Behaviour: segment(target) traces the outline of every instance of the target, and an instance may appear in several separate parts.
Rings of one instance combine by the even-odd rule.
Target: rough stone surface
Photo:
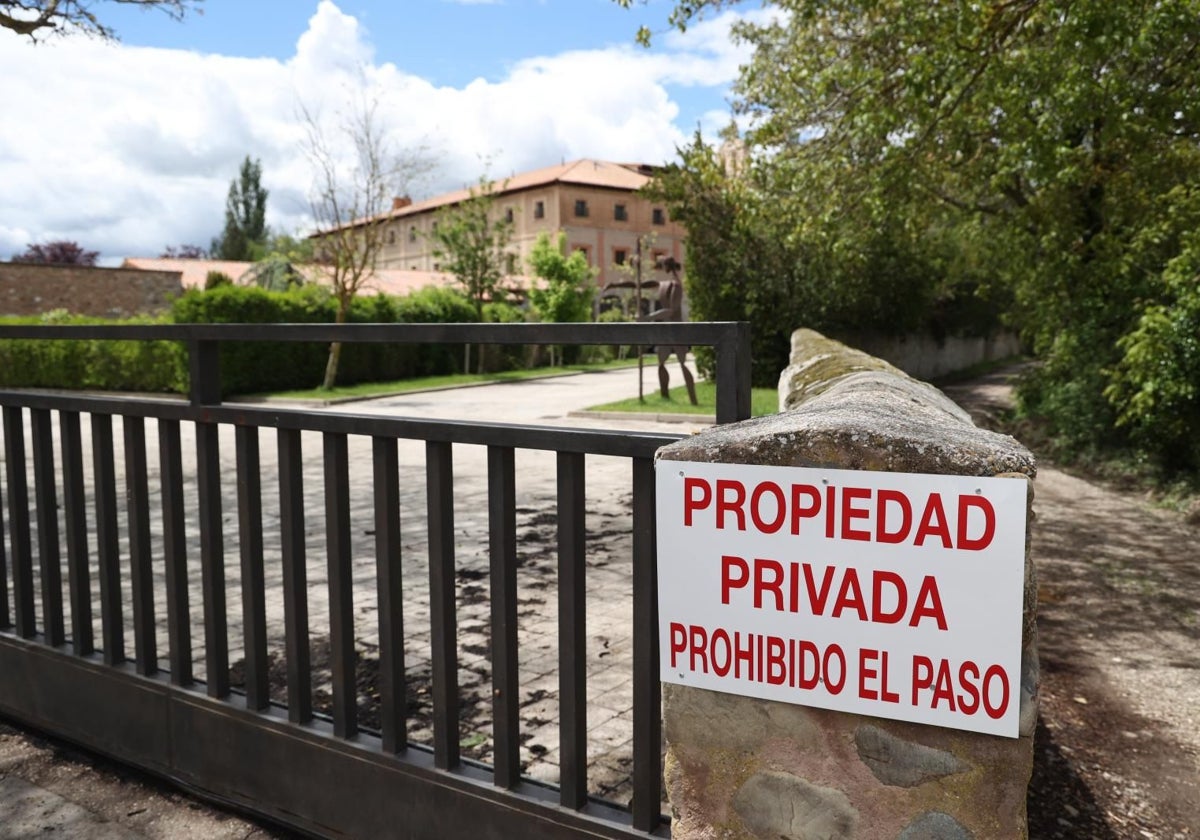
[[[663,705],[672,711],[666,721],[666,738],[671,742],[689,745],[694,748],[754,751],[762,746],[770,733],[783,733],[794,742],[815,745],[816,728],[808,711],[803,707],[785,704],[765,704],[749,707],[740,696],[695,689],[675,684],[663,684]]]
[[[103,317],[127,317],[141,313],[156,313],[166,311],[172,299],[182,292],[180,272],[91,267],[10,263],[0,263],[0,315],[37,315],[63,308],[71,313]]]
[[[974,840],[975,835],[950,815],[940,812],[932,812],[921,815],[900,833],[897,840]]]
[[[674,838],[818,837],[822,834],[798,834],[788,790],[838,791],[853,814],[855,836],[863,838],[999,838],[1019,840],[1028,836],[1024,801],[1033,763],[1033,731],[1037,716],[1036,581],[1029,558],[1027,530],[1019,738],[1005,738],[818,709],[803,709],[800,716],[777,713],[785,704],[672,685],[664,693],[664,719],[667,744],[667,787],[674,817]],[[889,364],[803,329],[794,334],[792,363],[780,379],[781,414],[710,429],[659,450],[659,459],[1004,477],[1027,482],[1031,504],[1034,457],[1014,439],[974,427],[968,415],[931,385],[913,380]]]
[[[929,781],[960,773],[969,769],[968,765],[949,752],[904,740],[874,725],[864,724],[855,732],[855,742],[859,756],[877,778],[886,785],[905,788],[914,787]]]
[[[817,786],[793,775],[779,772],[766,772],[754,775],[738,791],[733,800],[734,810],[753,836],[767,840],[838,840],[855,836],[859,816],[843,793],[835,789]]]

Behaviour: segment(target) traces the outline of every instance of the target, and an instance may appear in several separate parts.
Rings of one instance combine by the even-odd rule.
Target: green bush
[[[311,285],[276,293],[253,287],[223,287],[205,292],[189,291],[176,301],[171,314],[177,323],[333,323],[337,305],[326,288]],[[328,343],[290,343],[230,342],[221,347],[221,378],[223,395],[315,387],[321,382],[328,355]],[[457,372],[462,345],[344,344],[339,365],[338,384],[408,378]],[[453,323],[473,320],[473,310],[469,302],[455,290],[430,287],[400,298],[381,294],[355,298],[348,316],[348,323]]]
[[[483,355],[482,369],[487,372],[493,372],[517,369],[528,366],[531,360],[533,348],[520,345],[485,345],[480,348]],[[524,312],[513,305],[503,302],[484,303],[483,312],[484,323],[522,323],[525,319]]]
[[[177,343],[164,341],[52,340],[12,339],[0,341],[0,385],[7,387],[37,387],[70,389],[157,392],[186,390],[186,359],[182,346]],[[130,325],[163,323],[163,319],[140,317],[115,322],[103,319],[69,315],[56,311],[43,316],[0,318],[0,325],[78,325],[107,324]]]
[[[188,390],[188,356],[183,343],[162,341],[34,340],[0,340],[0,386],[159,392]],[[333,323],[336,304],[327,289],[311,285],[274,293],[255,287],[221,285],[205,291],[190,290],[174,301],[170,316],[113,321],[70,315],[59,310],[39,317],[0,318],[1,324],[291,323]],[[239,341],[221,344],[221,382],[224,395],[313,387],[321,382],[328,354],[328,343]],[[339,369],[338,384],[411,378],[459,372],[463,345],[375,344],[344,344]],[[349,323],[460,323],[474,320],[474,308],[462,294],[452,289],[429,287],[400,298],[381,294],[356,298],[349,313]],[[523,363],[524,348],[494,348],[492,369],[507,369]],[[521,320],[521,311],[500,304],[487,307],[484,317],[497,322]]]

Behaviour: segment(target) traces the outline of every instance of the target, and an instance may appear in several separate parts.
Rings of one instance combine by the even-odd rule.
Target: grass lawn
[[[526,369],[480,374],[455,374],[382,382],[361,383],[329,389],[318,388],[272,392],[262,394],[248,395],[251,399],[264,397],[303,400],[332,400],[350,398],[363,398],[439,388],[454,387],[478,383],[500,382],[532,379],[577,372],[600,371],[636,365],[636,360],[622,360],[602,363]]]
[[[685,385],[681,385],[670,390],[668,398],[664,399],[659,392],[656,376],[653,384],[647,380],[645,388],[645,402],[639,402],[637,396],[614,402],[590,407],[591,411],[671,413],[714,415],[716,408],[716,384],[711,382],[697,381],[696,388],[699,405],[690,405]],[[771,388],[753,388],[751,394],[751,416],[760,416],[778,412],[778,392]]]

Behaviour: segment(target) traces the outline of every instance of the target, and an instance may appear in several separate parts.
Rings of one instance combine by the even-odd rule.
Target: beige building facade
[[[511,220],[513,229],[506,272],[516,278],[528,274],[527,258],[540,233],[554,237],[560,230],[565,234],[568,252],[582,251],[596,271],[599,287],[630,278],[640,237],[643,250],[643,276],[645,280],[664,279],[666,275],[654,266],[669,257],[682,264],[684,230],[670,219],[665,206],[638,193],[653,177],[653,167],[642,164],[623,164],[586,159],[515,175],[495,183],[493,212]],[[396,201],[385,230],[379,268],[436,273],[442,269],[431,234],[440,211],[470,197],[470,191],[463,190],[410,204],[403,198]]]

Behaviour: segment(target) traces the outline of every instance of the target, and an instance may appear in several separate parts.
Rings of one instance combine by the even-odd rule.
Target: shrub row
[[[309,286],[278,293],[242,286],[221,286],[204,292],[190,291],[175,301],[171,316],[175,323],[330,323],[336,319],[336,302],[325,288]],[[322,381],[329,349],[326,343],[290,343],[230,342],[221,346],[221,377],[223,394],[247,393],[316,387]],[[453,372],[461,365],[461,346],[345,344],[341,352],[337,384],[399,379]],[[348,315],[348,323],[447,323],[473,320],[473,309],[462,295],[451,289],[430,287],[403,297],[380,295],[355,298]]]
[[[11,387],[33,387],[98,390],[161,392],[187,390],[187,360],[181,345],[169,341],[39,340],[12,339],[0,341],[0,385]],[[53,312],[42,316],[1,318],[0,323],[7,325],[86,325],[115,323],[101,319]],[[156,324],[167,320],[141,317],[117,322],[123,324]]]
[[[49,388],[186,392],[188,380],[186,350],[176,342],[0,340],[0,386]],[[170,314],[160,319],[138,318],[116,322],[55,312],[38,317],[0,318],[2,324],[289,323],[330,323],[336,319],[336,302],[326,289],[311,286],[275,293],[256,288],[222,285],[206,291],[188,291],[175,301]],[[249,341],[224,343],[221,348],[222,393],[226,395],[315,387],[322,381],[329,350],[327,343],[270,343]],[[413,345],[345,344],[342,351],[337,381],[340,385],[453,373],[462,369],[463,345]],[[431,286],[403,297],[381,295],[358,297],[353,303],[347,320],[351,323],[450,323],[474,321],[474,308],[458,291]],[[488,357],[491,368],[510,367],[522,361],[519,349],[492,353]],[[521,316],[498,304],[484,313],[488,320],[515,320]]]

